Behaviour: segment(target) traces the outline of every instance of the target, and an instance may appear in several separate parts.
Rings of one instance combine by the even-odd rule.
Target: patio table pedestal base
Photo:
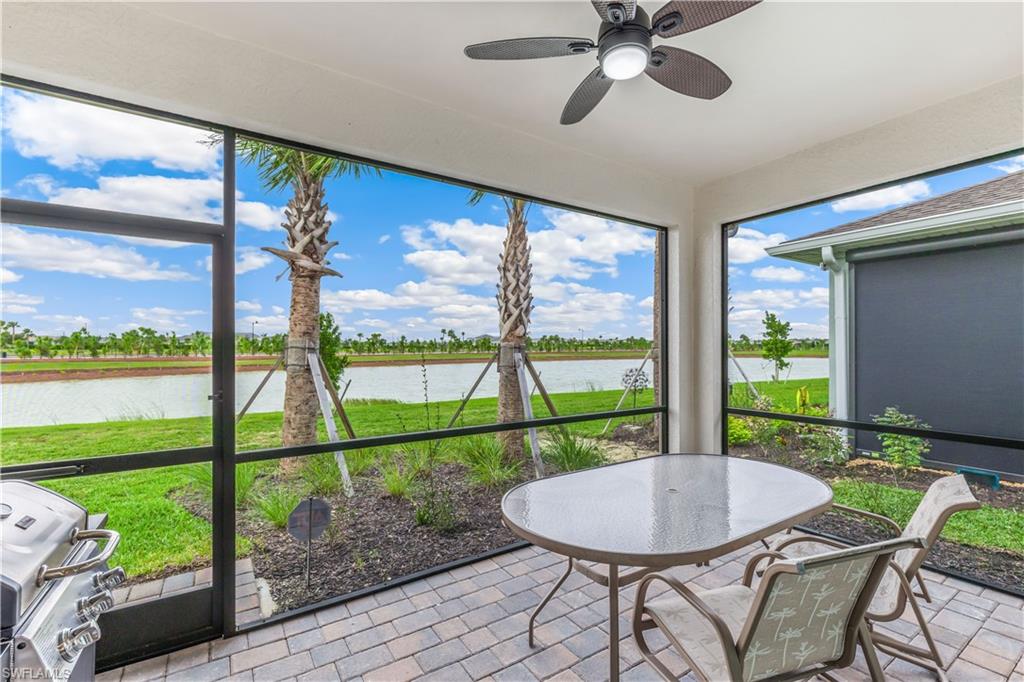
[[[607,576],[568,556],[566,569],[542,600],[532,611],[528,624],[528,645],[534,647],[534,630],[536,619],[567,579],[574,569],[596,583],[608,587],[609,603],[609,649],[610,669],[609,678],[612,682],[619,679],[619,589],[635,582],[654,569],[650,568],[638,568],[620,575],[620,566],[609,563]]]

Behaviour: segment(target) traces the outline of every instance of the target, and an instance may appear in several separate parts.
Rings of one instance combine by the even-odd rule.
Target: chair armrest
[[[830,511],[838,511],[861,517],[875,522],[887,527],[890,530],[898,536],[904,531],[896,522],[887,517],[867,511],[843,505],[833,504]]]
[[[782,541],[772,550],[780,554],[784,548],[796,544],[806,542],[810,542],[827,546],[839,549],[848,549],[848,546],[829,539],[815,536],[799,536],[801,537],[790,538]],[[792,557],[784,557],[788,559]]]
[[[633,623],[634,633],[639,632],[648,588],[653,581],[660,580],[665,583],[681,597],[694,607],[710,624],[716,632],[722,645],[729,666],[734,675],[738,675],[740,670],[738,650],[727,625],[724,620],[692,591],[675,578],[663,573],[655,572],[645,576],[639,581],[636,594]]]
[[[790,558],[778,551],[769,550],[755,554],[747,563],[742,580],[742,584],[748,587],[750,586],[755,572],[760,562],[768,558],[786,560]]]

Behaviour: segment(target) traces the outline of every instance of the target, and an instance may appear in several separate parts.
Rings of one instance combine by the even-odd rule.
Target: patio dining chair
[[[860,642],[873,680],[884,679],[863,617],[894,553],[921,547],[924,541],[917,538],[900,538],[854,548],[847,548],[801,559],[781,559],[767,567],[756,590],[751,585],[757,565],[765,558],[780,556],[771,550],[754,556],[747,567],[741,585],[731,585],[697,593],[669,574],[653,573],[642,578],[638,584],[632,630],[642,655],[667,681],[677,678],[653,652],[643,633],[658,627],[700,681],[752,682],[769,679],[777,681],[805,679],[851,665]],[[656,580],[671,588],[667,595],[647,600],[647,593]]]
[[[918,597],[932,601],[919,570],[949,518],[956,512],[980,507],[963,475],[941,477],[932,483],[905,527],[901,529],[897,523],[883,516],[840,505],[833,505],[831,511],[857,516],[884,527],[900,537],[919,537],[924,539],[924,545],[919,548],[902,550],[896,553],[865,615],[876,648],[888,654],[930,670],[941,680],[946,680],[944,664],[918,601]],[[874,630],[873,624],[893,621],[901,617],[909,604],[928,648],[912,646]],[[799,536],[785,539],[771,549],[788,558],[795,558],[847,546],[825,538]],[[911,584],[916,581],[921,591],[916,593]]]

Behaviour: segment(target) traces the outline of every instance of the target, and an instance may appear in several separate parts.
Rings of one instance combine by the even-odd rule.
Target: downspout
[[[850,353],[852,340],[849,333],[850,291],[850,277],[848,262],[841,256],[837,257],[831,246],[824,246],[821,250],[821,268],[829,274],[829,408],[836,418],[849,419],[849,391]]]

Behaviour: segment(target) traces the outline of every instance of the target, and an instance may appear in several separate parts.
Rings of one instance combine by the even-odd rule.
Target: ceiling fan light
[[[608,77],[615,80],[623,80],[633,78],[643,72],[647,66],[649,57],[649,50],[641,45],[627,43],[615,47],[609,50],[601,56],[601,65],[603,73]]]

